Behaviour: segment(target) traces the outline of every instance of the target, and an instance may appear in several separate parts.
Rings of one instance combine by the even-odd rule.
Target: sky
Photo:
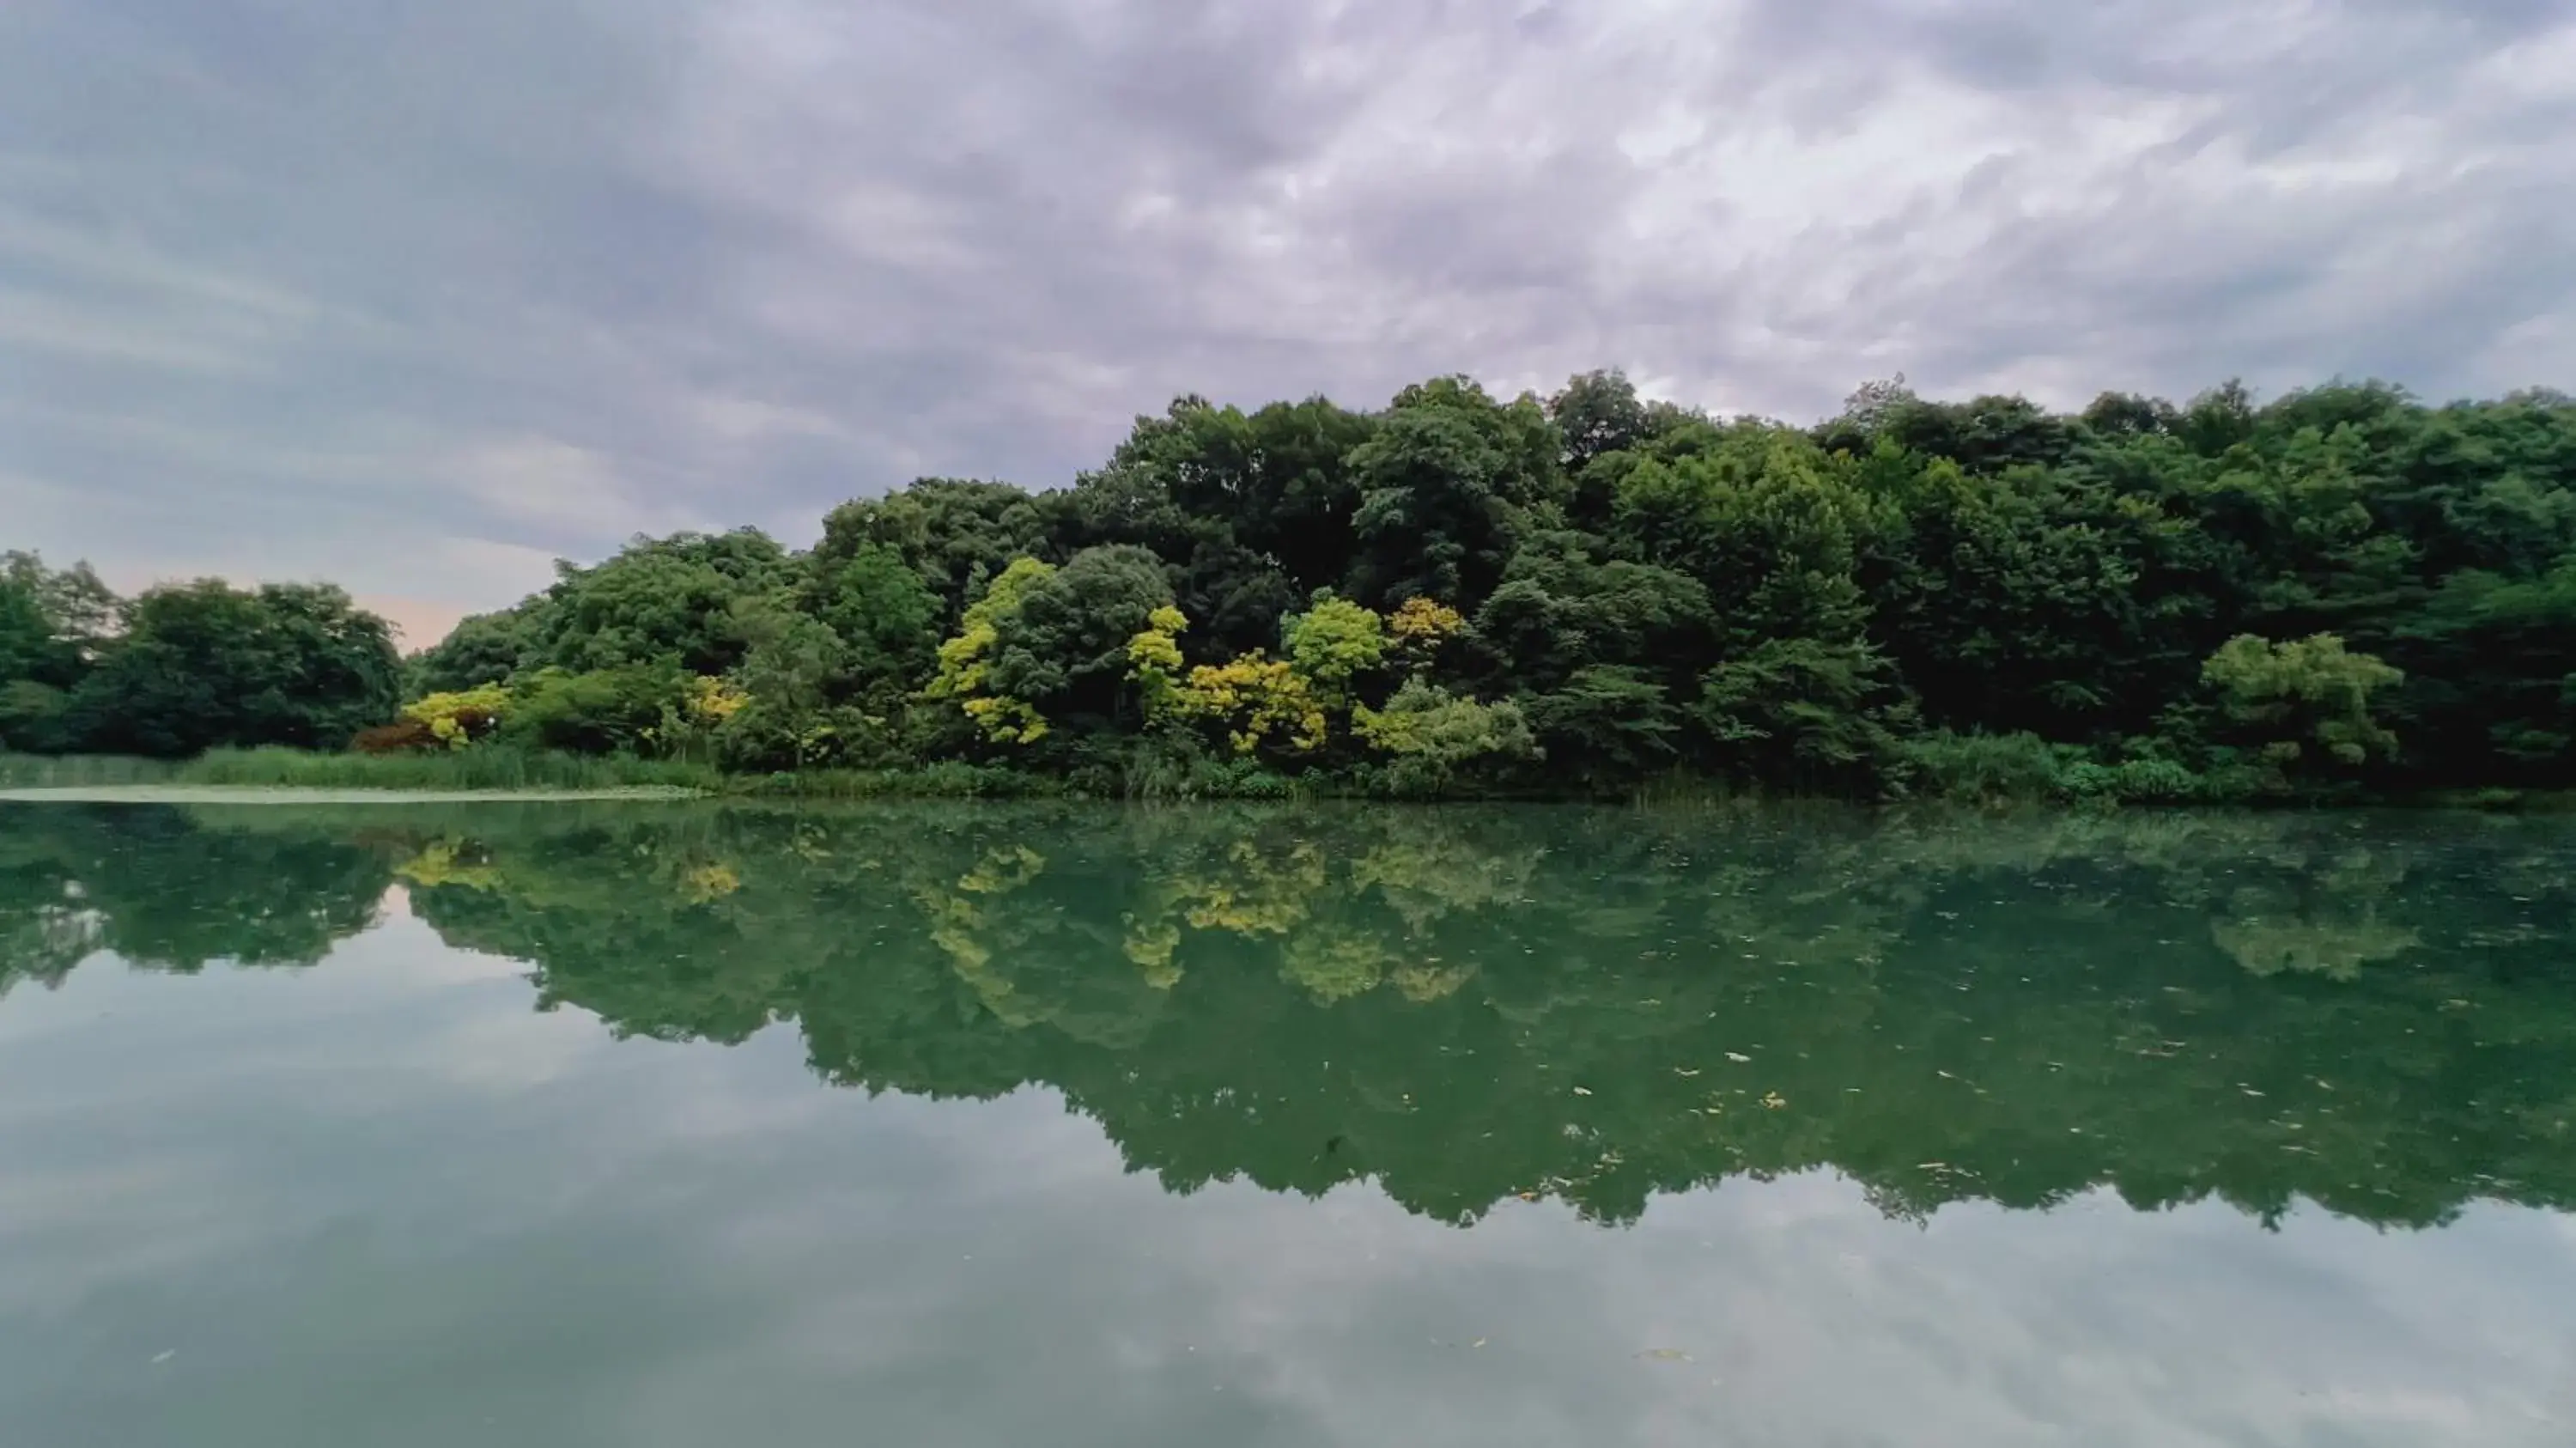
[[[1900,374],[1930,396],[2009,390],[2068,407],[2110,388],[2181,398],[2233,376],[2268,394],[2338,376],[2389,379],[2437,401],[2576,379],[2576,0],[1260,0],[0,0],[0,545],[93,561],[120,588],[197,575],[340,581],[425,646],[461,613],[500,606],[638,533],[755,524],[802,546],[829,505],[933,474],[1062,486],[1180,393],[1251,405],[1314,394],[1375,407],[1408,381],[1464,371],[1506,394],[1617,365],[1652,396],[1803,421],[1831,414],[1859,382]]]

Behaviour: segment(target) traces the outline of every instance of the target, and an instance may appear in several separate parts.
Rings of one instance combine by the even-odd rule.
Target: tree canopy
[[[0,574],[0,746],[186,751],[235,740],[334,746],[412,697],[498,685],[582,747],[697,753],[745,770],[969,760],[1135,788],[1143,779],[1239,789],[1304,773],[1363,789],[1425,778],[1389,741],[1488,737],[1503,746],[1442,789],[1621,791],[1669,771],[1781,787],[1891,796],[2043,777],[2052,789],[2165,798],[2321,790],[2576,786],[2576,402],[2545,390],[2432,406],[2382,382],[2335,382],[2262,401],[2232,382],[2180,403],[2116,393],[2064,414],[2014,396],[1929,401],[1898,378],[1861,387],[1838,415],[1807,428],[1647,400],[1618,372],[1592,372],[1548,396],[1498,397],[1465,377],[1430,378],[1368,412],[1314,397],[1247,410],[1191,395],[1136,423],[1102,466],[1053,491],[941,477],[835,507],[802,554],[752,530],[643,539],[509,609],[467,619],[384,688],[381,653],[343,599],[177,585],[120,604],[89,575],[13,554]],[[699,679],[747,701],[712,714]]]

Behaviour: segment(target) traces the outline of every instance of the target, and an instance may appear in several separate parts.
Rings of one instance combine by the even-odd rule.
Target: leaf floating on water
[[[1641,1359],[1668,1362],[1692,1362],[1689,1354],[1681,1350],[1672,1348],[1655,1348],[1640,1352],[1637,1356]]]

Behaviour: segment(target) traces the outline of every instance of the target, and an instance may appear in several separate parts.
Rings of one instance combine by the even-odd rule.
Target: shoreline
[[[0,803],[180,805],[207,804],[438,804],[464,802],[571,802],[596,801],[674,802],[716,798],[704,791],[647,786],[588,789],[539,788],[446,790],[350,787],[337,788],[247,785],[135,785],[127,786],[65,786],[0,789]]]
[[[1863,809],[1947,808],[1978,813],[2122,813],[2142,811],[2290,811],[2335,813],[2377,810],[2552,815],[2576,813],[2576,795],[2548,792],[2445,791],[2335,799],[2255,799],[2128,803],[2012,797],[1976,799],[1938,795],[1871,801],[1798,794],[1644,791],[1631,796],[1585,795],[1460,794],[1433,798],[1391,798],[1330,791],[1298,791],[1282,797],[1209,794],[1156,798],[1050,790],[967,792],[939,788],[935,780],[883,781],[864,791],[782,788],[777,776],[750,776],[767,787],[710,789],[668,785],[457,788],[186,783],[0,787],[0,804],[137,805],[426,805],[468,803],[709,803],[752,804],[1042,801],[1166,807],[1247,803],[1376,805],[1398,807],[1489,804],[1678,807],[1715,803],[1768,804],[1833,803]]]

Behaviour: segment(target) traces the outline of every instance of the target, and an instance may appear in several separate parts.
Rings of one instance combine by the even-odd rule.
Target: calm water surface
[[[221,810],[0,804],[0,1442],[36,1448],[538,1445],[2549,1444],[2576,1441],[2576,822],[2361,814],[1918,822],[1817,811],[1188,811],[946,806],[801,813],[650,804]]]

